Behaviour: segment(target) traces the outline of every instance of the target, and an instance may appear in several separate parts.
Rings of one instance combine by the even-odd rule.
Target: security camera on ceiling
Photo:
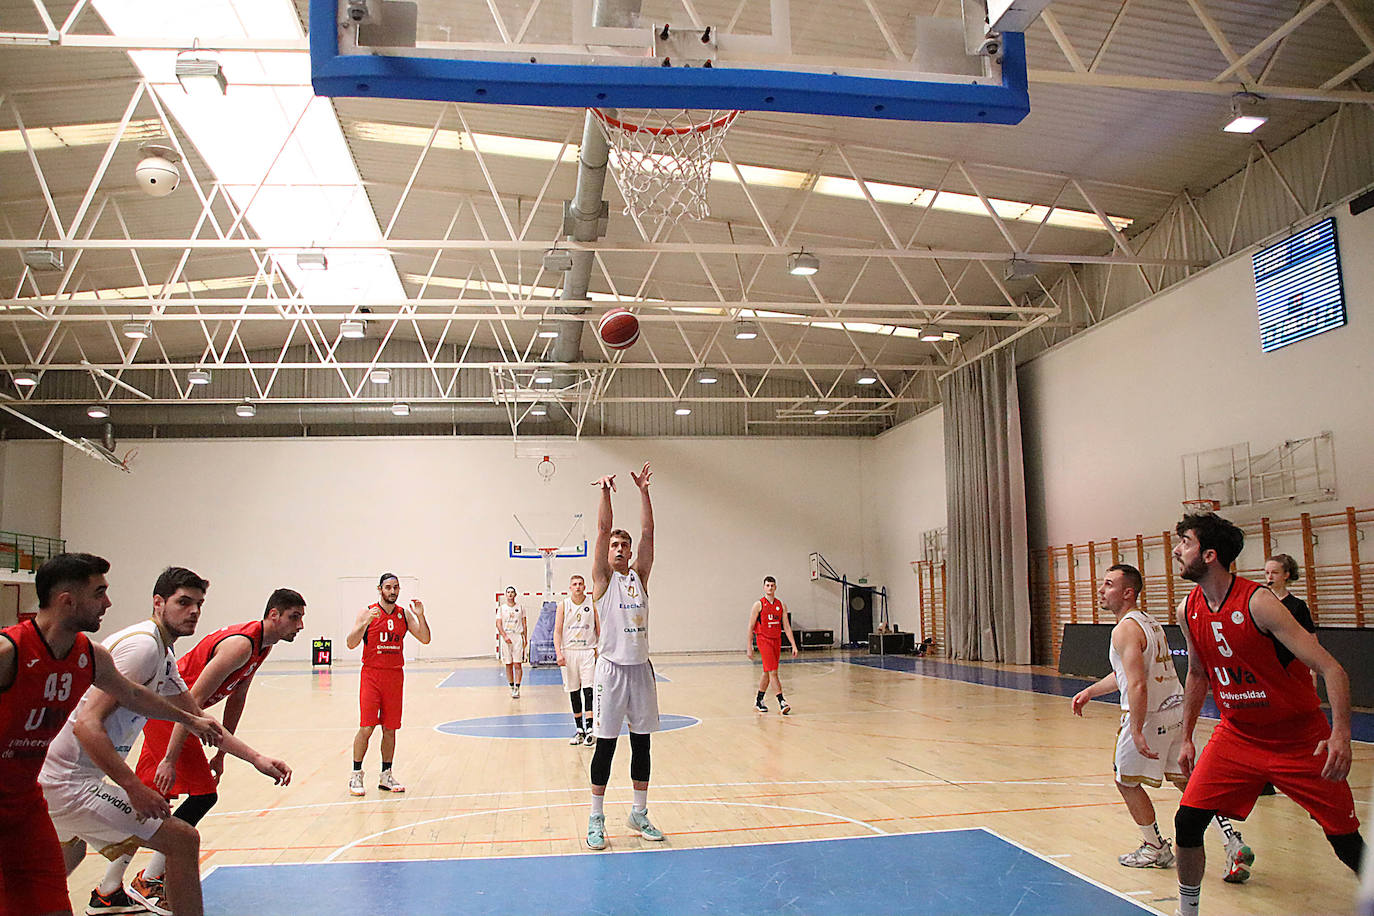
[[[140,151],[144,156],[135,167],[135,177],[141,189],[150,196],[160,198],[169,195],[178,187],[181,175],[177,164],[181,158],[175,150],[169,147],[155,144],[145,144],[140,147]]]

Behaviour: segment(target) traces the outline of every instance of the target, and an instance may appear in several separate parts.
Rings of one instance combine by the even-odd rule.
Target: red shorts
[[[0,836],[6,837],[5,850],[0,856],[0,916],[32,916],[57,912],[70,912],[71,905],[61,847],[47,810],[43,795],[35,784],[32,791],[18,796],[0,796]]]
[[[1214,810],[1225,816],[1242,819],[1249,815],[1265,784],[1270,782],[1309,813],[1328,835],[1343,835],[1356,831],[1360,827],[1348,781],[1332,782],[1321,777],[1327,755],[1314,753],[1316,746],[1327,735],[1314,732],[1302,740],[1280,745],[1267,744],[1244,737],[1222,725],[1217,728],[1200,754],[1183,794],[1182,804],[1204,810]]]
[[[380,725],[388,731],[401,728],[404,670],[400,668],[380,668],[365,666],[361,669],[360,705],[360,727]]]
[[[177,759],[175,782],[167,797],[174,798],[180,795],[203,795],[217,792],[217,786],[201,743],[191,734],[184,743],[180,754]],[[174,725],[168,721],[149,719],[144,726],[142,750],[136,770],[139,780],[152,788],[157,767],[165,755]]]
[[[764,672],[773,672],[778,670],[781,647],[781,640],[761,636],[756,633],[756,641],[762,660]]]

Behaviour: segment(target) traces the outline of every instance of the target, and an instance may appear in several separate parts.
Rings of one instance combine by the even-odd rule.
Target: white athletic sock
[[[633,792],[633,800],[632,804],[633,810],[642,813],[647,812],[647,799],[648,791],[635,789]]]
[[[1216,815],[1214,819],[1215,824],[1221,833],[1225,842],[1229,843],[1233,840],[1240,841],[1240,834],[1233,826],[1229,819],[1221,815]]]
[[[1148,825],[1137,825],[1141,833],[1145,843],[1156,848],[1162,847],[1164,841],[1158,828],[1157,821]]]
[[[1200,885],[1188,886],[1179,884],[1179,916],[1199,916],[1200,890]]]
[[[111,861],[107,867],[105,874],[98,886],[98,891],[103,895],[112,894],[123,886],[123,879],[128,866],[132,859],[132,854],[125,854]]]
[[[605,796],[592,794],[592,804],[591,815],[604,815],[604,802]]]
[[[155,878],[160,879],[164,876],[166,865],[166,859],[164,854],[160,852],[154,851],[144,871],[145,880]]]

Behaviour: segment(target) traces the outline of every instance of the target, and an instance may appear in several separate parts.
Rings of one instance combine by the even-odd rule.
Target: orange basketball
[[[636,316],[624,308],[613,308],[605,313],[598,322],[598,333],[603,342],[609,347],[616,350],[628,348],[636,342],[639,336],[639,323]]]

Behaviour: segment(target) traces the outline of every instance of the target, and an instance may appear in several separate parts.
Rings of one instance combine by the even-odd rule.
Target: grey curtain
[[[1017,384],[1014,358],[1009,348],[994,352],[952,373],[940,384],[944,423],[948,528],[948,636],[951,653],[957,658],[1024,664],[1031,663],[1031,644],[1025,492]]]

